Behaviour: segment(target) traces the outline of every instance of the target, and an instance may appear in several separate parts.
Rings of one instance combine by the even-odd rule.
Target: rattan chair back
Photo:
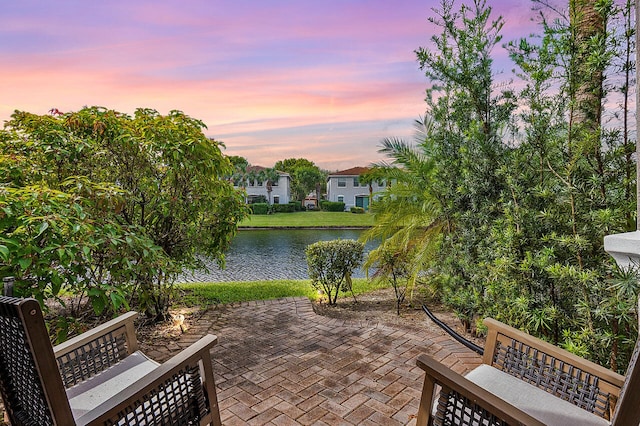
[[[75,424],[44,322],[39,304],[35,299],[21,299],[9,297],[0,297],[0,361],[0,391],[11,426],[32,425],[52,425]]]

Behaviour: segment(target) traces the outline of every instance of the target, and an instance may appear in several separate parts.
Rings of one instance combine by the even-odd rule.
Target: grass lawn
[[[305,212],[283,213],[278,213],[267,215],[251,215],[239,224],[239,227],[257,227],[259,228],[278,227],[368,227],[374,225],[374,215],[369,213],[359,214],[348,212],[303,211]]]
[[[176,305],[183,304],[187,306],[202,305],[209,305],[217,303],[227,303],[301,296],[316,300],[318,296],[317,292],[311,285],[310,280],[274,280],[272,281],[230,282],[196,283],[181,284],[177,286],[179,291],[184,292],[175,302]],[[356,295],[388,287],[388,283],[373,282],[364,278],[353,279],[353,290]]]

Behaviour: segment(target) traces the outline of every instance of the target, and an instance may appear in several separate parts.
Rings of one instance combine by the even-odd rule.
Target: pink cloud
[[[378,159],[377,145],[384,136],[411,137],[412,121],[424,112],[424,92],[428,83],[417,66],[413,50],[429,44],[431,27],[427,22],[431,7],[439,2],[414,0],[333,2],[245,1],[134,2],[118,0],[104,4],[89,4],[81,1],[35,7],[26,0],[23,10],[18,2],[0,16],[0,92],[0,121],[6,120],[15,108],[45,114],[52,106],[64,111],[81,109],[84,105],[100,105],[132,114],[136,107],[152,107],[163,113],[176,108],[207,123],[207,134],[228,142],[228,154],[243,155],[269,166],[262,161],[303,155],[329,168],[350,161],[363,165]],[[507,19],[506,34],[517,34],[528,16],[528,2],[517,2],[518,7],[496,6],[495,12],[503,11]],[[508,64],[503,53],[500,63]]]

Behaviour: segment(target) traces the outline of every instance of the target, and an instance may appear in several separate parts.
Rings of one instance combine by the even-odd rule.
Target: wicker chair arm
[[[483,411],[483,415],[494,418],[489,424],[493,424],[503,422],[510,425],[542,426],[544,424],[484,389],[430,357],[423,354],[418,357],[416,362],[419,367],[425,371],[425,379],[419,409],[417,421],[417,426],[431,425],[434,420],[432,411],[434,396],[437,396],[435,386],[441,386],[441,396],[453,391],[462,397],[457,404],[466,403],[476,412]],[[464,426],[468,424],[454,422]],[[470,425],[475,425],[475,423],[467,423]],[[432,424],[438,424],[437,420]]]
[[[132,415],[139,420],[140,411],[155,410],[155,414],[144,413],[143,416],[151,416],[155,419],[158,412],[168,407],[160,408],[146,405],[153,405],[149,401],[162,392],[171,392],[176,382],[176,377],[182,377],[185,370],[196,368],[202,381],[205,403],[211,408],[206,415],[204,421],[201,419],[200,424],[211,423],[215,425],[221,425],[220,420],[212,368],[210,350],[217,342],[217,336],[207,335],[196,342],[163,364],[130,387],[109,399],[89,412],[76,419],[77,425],[90,425],[117,424],[128,416],[129,420],[125,420],[124,424],[130,424]]]
[[[537,350],[573,366],[579,368],[583,371],[597,377],[601,380],[610,384],[619,391],[624,382],[625,377],[613,371],[595,363],[580,357],[565,350],[491,318],[485,318],[484,323],[488,329],[487,337],[483,359],[484,364],[494,365],[494,356],[498,342],[502,339],[507,339],[522,343],[531,347],[532,349]]]
[[[87,345],[101,337],[119,329],[123,327],[126,334],[127,344],[131,348],[127,348],[130,354],[137,350],[137,340],[135,334],[134,321],[138,315],[136,312],[129,312],[120,316],[90,330],[53,347],[56,359],[79,348]]]

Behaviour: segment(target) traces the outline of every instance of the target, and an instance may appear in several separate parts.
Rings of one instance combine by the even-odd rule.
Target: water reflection
[[[210,261],[206,262],[210,271],[198,271],[186,274],[178,281],[200,282],[211,281],[215,282],[228,281],[268,280],[285,279],[308,279],[308,273],[304,250],[308,245],[318,241],[338,239],[358,239],[363,231],[359,230],[289,230],[275,229],[273,230],[254,230],[240,231],[234,240],[231,247],[226,256],[226,267],[223,271]],[[376,243],[368,243],[365,248],[365,253],[376,247]],[[353,275],[357,277],[365,277],[364,271],[360,270]]]

